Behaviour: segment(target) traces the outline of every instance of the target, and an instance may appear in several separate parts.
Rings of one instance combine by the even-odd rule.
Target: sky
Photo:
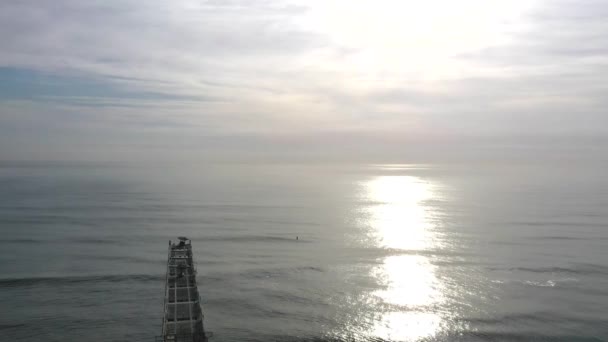
[[[181,159],[238,161],[243,160],[344,160],[406,162],[410,161],[550,155],[561,158],[590,154],[603,155],[608,137],[608,2],[601,0],[462,0],[286,1],[263,0],[157,1],[3,0],[0,4],[0,160],[92,160]]]

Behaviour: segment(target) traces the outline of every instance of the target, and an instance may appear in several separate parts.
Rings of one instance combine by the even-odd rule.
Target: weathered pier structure
[[[207,342],[207,337],[203,324],[203,315],[196,280],[196,268],[193,259],[191,239],[179,236],[179,241],[174,243],[169,240],[169,245],[164,302],[164,314],[162,326],[162,334],[156,341],[169,342]]]

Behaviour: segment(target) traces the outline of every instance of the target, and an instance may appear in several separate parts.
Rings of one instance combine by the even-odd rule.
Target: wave
[[[298,221],[276,220],[260,219],[253,217],[240,218],[236,217],[227,217],[216,220],[223,222],[246,222],[250,223],[254,222],[256,223],[275,224],[293,226],[321,226],[321,224],[317,222],[311,221]]]
[[[601,222],[573,222],[551,221],[510,221],[506,223],[508,223],[517,226],[539,226],[546,227],[544,226],[553,227],[599,227],[603,228],[606,225]]]
[[[103,245],[107,244],[111,244],[115,245],[124,244],[124,242],[120,239],[90,238],[85,237],[81,238],[55,239],[37,239],[27,238],[5,239],[0,239],[0,243],[32,244],[46,244],[50,243],[73,244],[99,244]]]
[[[567,240],[577,241],[581,241],[602,240],[608,240],[608,238],[604,237],[583,237],[561,236],[538,236],[536,237],[531,237],[528,239],[537,240],[564,240],[569,241]]]
[[[525,281],[522,283],[529,286],[538,287],[555,287],[562,284],[567,283],[578,282],[578,279],[570,278],[566,278],[568,279],[559,279],[543,281]]]
[[[66,241],[70,243],[87,244],[99,244],[103,245],[108,244],[116,245],[125,243],[121,240],[119,239],[115,239],[93,238],[73,238]]]
[[[165,275],[132,274],[127,274],[125,275],[106,275],[84,276],[49,277],[8,278],[0,279],[0,288],[28,287],[43,286],[50,286],[65,285],[85,283],[93,283],[108,282],[112,283],[127,282],[140,282],[161,281],[165,279]]]
[[[603,341],[595,337],[586,336],[560,335],[553,335],[529,333],[516,333],[492,331],[470,331],[468,332],[463,332],[449,338],[450,341],[508,341],[515,342],[542,341],[565,342],[575,341],[580,342],[599,342]]]
[[[120,246],[132,243],[132,240],[126,240],[119,238],[98,238],[82,237],[80,238],[54,239],[18,238],[0,239],[0,245],[5,244],[43,245],[47,244],[51,244],[55,245],[59,244],[68,245],[72,244],[85,245],[100,245],[98,246],[111,245]],[[304,243],[312,243],[313,240],[301,237],[296,238],[295,234],[289,237],[276,236],[254,235],[215,236],[207,237],[195,237],[191,239],[195,244],[214,243]],[[146,237],[136,237],[139,242],[146,240]],[[160,239],[154,239],[155,242]]]
[[[234,310],[241,312],[246,312],[249,314],[262,317],[275,318],[280,318],[289,315],[285,311],[270,307],[266,305],[259,305],[250,300],[244,298],[230,297],[231,298],[207,298],[204,305],[222,307],[225,309]]]
[[[513,268],[509,268],[510,271],[519,271],[535,273],[561,273],[578,274],[582,274],[581,270],[573,269],[574,268],[556,267],[541,267],[537,268],[521,267],[515,267]],[[584,272],[587,273],[589,272]]]
[[[285,291],[278,291],[267,291],[264,295],[265,298],[273,300],[278,301],[294,304],[305,305],[309,306],[315,304],[323,304],[317,302],[311,298],[301,296]]]
[[[208,241],[219,242],[281,242],[298,243],[302,243],[311,242],[310,240],[302,239],[297,239],[293,237],[289,237],[265,236],[250,235],[248,236],[224,236],[208,237],[197,239],[193,239],[194,242],[204,242]]]
[[[0,330],[12,329],[21,328],[26,326],[26,324],[0,324]]]
[[[432,342],[457,341],[475,342],[480,341],[507,341],[516,342],[541,341],[564,342],[576,341],[579,342],[603,342],[600,338],[589,336],[564,335],[552,334],[527,333],[492,331],[466,331],[462,332],[447,332],[439,333],[434,336],[423,337],[419,341]],[[366,332],[350,331],[346,331],[338,334],[333,333],[325,336],[306,335],[300,336],[273,334],[263,334],[257,333],[252,337],[246,340],[253,342],[271,341],[294,342],[349,342],[353,341],[370,342],[393,342],[397,340],[387,339],[375,336],[371,336]],[[220,336],[216,333],[215,336]]]
[[[311,272],[320,273],[325,272],[322,268],[311,266],[303,266],[301,267],[285,268],[263,269],[253,269],[239,274],[240,277],[251,279],[257,279],[274,278],[290,276],[290,275],[305,272]]]
[[[155,263],[162,263],[161,259],[156,260],[154,259],[150,259],[133,256],[123,255],[81,255],[77,257],[81,259],[94,260],[114,261],[121,262],[140,263],[144,264]]]
[[[23,238],[25,239],[0,239],[0,243],[13,243],[32,244],[44,243],[49,242],[45,240],[29,239]]]
[[[569,267],[522,267],[500,268],[488,268],[491,270],[500,270],[515,271],[535,273],[567,274],[580,275],[608,275],[608,267],[600,265],[592,264],[579,264]]]

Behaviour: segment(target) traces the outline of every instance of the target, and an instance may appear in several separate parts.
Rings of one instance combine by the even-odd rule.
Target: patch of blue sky
[[[118,105],[122,106],[137,105],[141,101],[165,101],[170,100],[193,101],[214,101],[211,97],[199,96],[191,96],[133,89],[133,86],[128,86],[110,78],[100,77],[90,77],[77,75],[57,74],[30,69],[0,67],[0,101],[13,100],[24,100],[44,102],[55,102],[67,104],[97,106]]]

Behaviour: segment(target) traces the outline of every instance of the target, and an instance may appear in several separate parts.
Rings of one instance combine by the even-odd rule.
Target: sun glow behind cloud
[[[460,54],[491,46],[501,45],[509,42],[509,35],[523,27],[522,15],[534,5],[535,1],[485,1],[479,0],[447,1],[433,0],[424,2],[408,0],[360,1],[315,1],[309,18],[308,25],[327,35],[334,44],[355,52],[349,58],[347,64],[342,64],[342,68],[350,68],[361,76],[388,76],[382,73],[389,72],[393,75],[405,74],[426,80],[433,80],[458,76],[467,71],[471,71],[471,67],[453,58]]]

